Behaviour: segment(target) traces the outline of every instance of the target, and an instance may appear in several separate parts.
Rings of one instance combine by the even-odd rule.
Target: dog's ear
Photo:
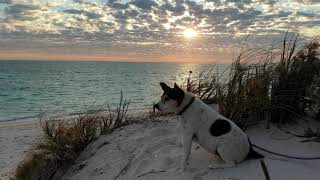
[[[183,100],[184,96],[184,92],[175,82],[174,87],[175,96],[178,102],[178,106],[180,106]]]
[[[169,92],[171,88],[165,83],[164,82],[160,82],[160,85],[164,92]]]
[[[183,90],[175,83],[174,85],[174,89],[178,91],[179,91]]]

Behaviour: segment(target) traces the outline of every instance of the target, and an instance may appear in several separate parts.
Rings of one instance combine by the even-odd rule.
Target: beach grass
[[[305,111],[308,107],[307,99],[311,100],[312,107],[318,116],[319,110],[318,105],[320,101],[315,99],[314,97],[320,96],[318,90],[320,83],[316,84],[320,71],[320,60],[319,56],[320,52],[320,44],[317,38],[305,42],[303,46],[297,47],[298,34],[286,32],[282,44],[279,49],[274,45],[267,48],[263,47],[258,47],[247,49],[244,43],[239,54],[233,61],[231,65],[223,72],[219,72],[214,66],[206,67],[199,74],[197,77],[192,77],[192,71],[185,85],[186,90],[198,95],[203,101],[209,104],[215,103],[219,105],[220,112],[243,128],[264,121],[268,127],[271,122],[278,124],[294,122],[299,117],[305,116]],[[311,90],[314,94],[309,94]]]
[[[108,104],[108,112],[96,112],[87,110],[83,113],[79,113],[76,117],[72,118],[56,117],[52,118],[45,115],[40,115],[39,120],[43,134],[39,142],[35,144],[31,151],[23,161],[21,161],[16,170],[15,177],[17,180],[54,179],[58,179],[67,170],[69,166],[73,164],[81,152],[93,141],[100,135],[105,135],[120,127],[134,122],[134,117],[127,117],[127,112],[130,102],[130,100],[123,99],[122,91],[119,103],[115,108],[111,108]]]

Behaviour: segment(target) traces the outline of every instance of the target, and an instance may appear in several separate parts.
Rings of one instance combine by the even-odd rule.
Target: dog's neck
[[[183,101],[182,102],[175,112],[176,115],[181,115],[188,109],[190,105],[194,102],[195,98],[194,94],[193,94],[189,92],[185,92],[184,95]]]

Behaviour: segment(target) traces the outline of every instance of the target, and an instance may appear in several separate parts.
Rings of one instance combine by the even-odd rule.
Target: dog
[[[153,106],[160,111],[168,112],[182,116],[181,125],[180,125],[182,132],[182,144],[184,148],[184,155],[181,166],[181,170],[184,171],[188,163],[192,142],[195,141],[207,151],[216,157],[210,161],[209,168],[223,168],[232,167],[248,158],[255,158],[253,159],[263,158],[263,156],[252,149],[252,146],[248,137],[235,123],[222,115],[214,109],[203,102],[190,92],[186,92],[183,90],[175,83],[174,88],[170,88],[167,84],[161,82],[160,85],[163,91],[163,94],[160,101]]]

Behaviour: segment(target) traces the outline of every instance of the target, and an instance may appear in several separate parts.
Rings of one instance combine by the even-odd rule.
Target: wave
[[[7,122],[12,121],[25,120],[29,120],[34,119],[40,116],[38,115],[32,115],[28,116],[16,117],[5,118],[1,118],[0,116],[0,122]]]

